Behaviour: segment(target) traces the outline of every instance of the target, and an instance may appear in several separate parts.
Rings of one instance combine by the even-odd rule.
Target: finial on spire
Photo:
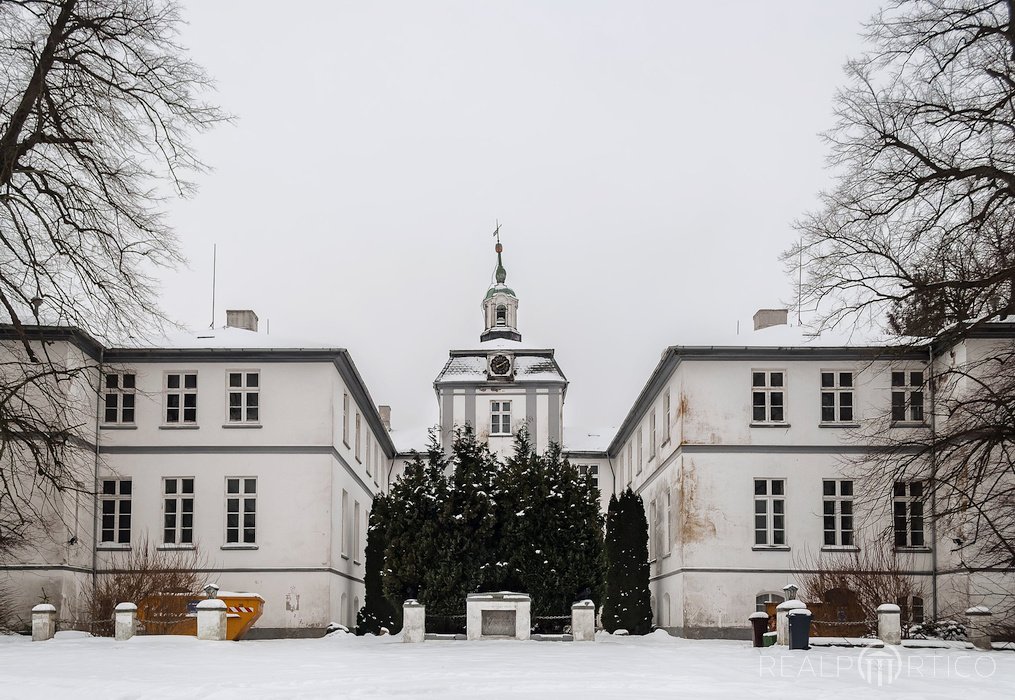
[[[506,270],[503,266],[501,256],[503,249],[500,239],[500,226],[499,219],[496,223],[496,227],[493,235],[496,237],[497,241],[495,248],[497,255],[497,266],[495,276],[496,282],[499,284],[504,284],[506,280]]]

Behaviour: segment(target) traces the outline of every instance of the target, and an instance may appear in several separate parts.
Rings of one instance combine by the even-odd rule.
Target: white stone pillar
[[[50,604],[40,604],[32,607],[32,641],[45,641],[53,638],[56,631],[56,608]]]
[[[966,614],[968,621],[967,639],[977,648],[990,651],[992,648],[992,643],[989,627],[991,623],[992,612],[985,606],[976,606],[966,610]]]
[[[416,643],[423,642],[425,638],[425,606],[414,599],[407,599],[403,604],[403,642],[410,643]]]
[[[531,631],[531,601],[529,596],[524,594],[517,594],[524,597],[519,599],[516,605],[516,628],[515,639],[524,641],[530,639]]]
[[[227,607],[224,601],[216,598],[203,600],[197,604],[197,639],[204,640],[222,641],[227,639]]]
[[[803,609],[807,606],[800,600],[792,599],[779,604],[776,609],[776,630],[777,634],[776,645],[788,646],[789,642],[788,614],[790,610],[797,609]]]
[[[117,604],[114,611],[114,635],[116,640],[123,641],[130,639],[136,634],[136,624],[137,606],[133,603],[125,602]]]
[[[878,618],[878,637],[885,645],[900,645],[902,640],[901,613],[901,609],[897,604],[886,603],[878,606],[876,610]]]
[[[595,607],[592,600],[582,600],[572,605],[572,632],[573,640],[577,642],[582,641],[594,641],[595,637]]]

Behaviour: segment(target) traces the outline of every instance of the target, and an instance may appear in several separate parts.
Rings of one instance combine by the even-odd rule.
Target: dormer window
[[[496,326],[507,326],[507,310],[505,305],[498,305],[496,308]]]

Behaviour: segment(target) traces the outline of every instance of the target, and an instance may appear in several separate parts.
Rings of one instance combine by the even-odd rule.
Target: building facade
[[[498,242],[495,280],[481,301],[483,331],[472,349],[453,349],[435,381],[439,438],[446,445],[456,429],[470,424],[498,455],[510,454],[514,434],[524,427],[539,451],[554,442],[599,485],[604,511],[611,495],[630,487],[643,498],[649,523],[650,584],[656,626],[690,637],[746,637],[748,615],[781,598],[783,588],[827,556],[861,550],[879,530],[891,532],[900,561],[920,586],[909,608],[929,618],[952,614],[974,604],[991,604],[991,592],[1011,585],[1011,572],[964,573],[950,533],[933,530],[919,477],[891,485],[882,493],[863,493],[858,472],[876,434],[926,434],[937,419],[930,377],[1015,340],[1015,324],[993,324],[989,333],[954,344],[866,345],[806,335],[788,325],[785,310],[761,310],[753,330],[725,343],[668,347],[618,430],[592,433],[564,428],[568,381],[551,349],[524,344],[519,323],[519,298],[509,286]],[[352,626],[363,599],[363,552],[370,504],[400,473],[416,444],[395,444],[390,433],[390,408],[376,406],[347,351],[259,334],[253,311],[229,311],[227,327],[144,347],[106,348],[74,329],[37,329],[70,362],[94,367],[90,384],[73,388],[66,401],[94,417],[89,431],[95,496],[64,501],[61,522],[75,525],[3,566],[25,606],[38,601],[40,592],[72,609],[80,603],[91,578],[115,566],[117,554],[146,541],[160,549],[194,554],[201,572],[225,589],[257,591],[267,602],[258,629],[262,635],[313,634],[333,621]]]

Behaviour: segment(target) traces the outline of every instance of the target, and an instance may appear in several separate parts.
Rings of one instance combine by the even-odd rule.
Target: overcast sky
[[[666,346],[729,331],[756,310],[792,300],[792,284],[777,256],[793,241],[792,221],[815,204],[817,192],[828,183],[821,132],[832,125],[832,100],[846,59],[862,51],[861,25],[880,5],[870,0],[747,0],[738,2],[524,1],[295,2],[188,0],[183,42],[217,82],[217,102],[238,119],[197,139],[198,150],[214,171],[198,178],[199,193],[170,209],[190,267],[164,276],[164,306],[171,316],[197,329],[211,322],[212,244],[218,244],[218,326],[226,308],[253,308],[272,333],[329,341],[350,350],[376,402],[392,404],[395,429],[417,428],[436,422],[438,414],[432,383],[452,347],[474,347],[482,330],[480,304],[495,267],[491,230],[501,220],[508,283],[520,297],[519,323],[524,342],[553,348],[569,381],[564,424],[601,428],[619,424]]]

